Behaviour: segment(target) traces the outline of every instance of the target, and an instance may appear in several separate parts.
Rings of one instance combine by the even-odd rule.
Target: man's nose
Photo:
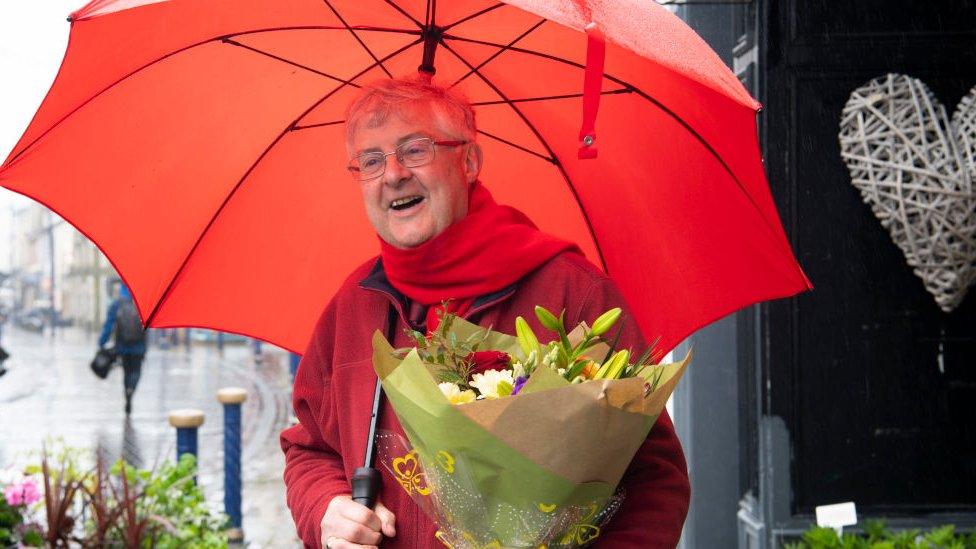
[[[395,155],[391,155],[387,157],[384,175],[385,183],[389,185],[395,185],[410,178],[412,174],[409,169],[403,166],[396,157]]]

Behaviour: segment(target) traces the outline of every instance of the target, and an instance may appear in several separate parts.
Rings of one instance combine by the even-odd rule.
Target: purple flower
[[[523,376],[520,376],[515,379],[511,396],[514,396],[518,394],[527,381],[527,377]]]

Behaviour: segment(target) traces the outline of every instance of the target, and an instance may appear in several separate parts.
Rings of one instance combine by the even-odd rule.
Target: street
[[[175,431],[168,423],[167,414],[174,409],[195,408],[205,412],[205,422],[199,432],[199,481],[212,508],[223,511],[223,412],[215,396],[218,388],[234,386],[246,389],[249,396],[242,409],[243,527],[248,547],[300,547],[285,501],[281,473],[284,460],[278,445],[278,432],[288,424],[290,394],[287,353],[267,345],[258,361],[250,344],[227,344],[221,352],[212,344],[195,343],[188,349],[183,346],[167,348],[151,347],[142,368],[142,377],[134,397],[131,417],[125,418],[121,367],[115,366],[105,381],[93,376],[88,365],[96,349],[95,335],[77,328],[59,328],[55,335],[35,333],[6,325],[1,343],[12,357],[6,362],[8,373],[0,379],[0,467],[34,461],[46,440],[79,448],[100,449],[113,460],[121,456],[136,466],[150,469],[162,461],[175,459]]]

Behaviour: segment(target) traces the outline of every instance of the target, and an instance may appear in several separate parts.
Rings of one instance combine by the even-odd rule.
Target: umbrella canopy
[[[364,82],[415,73],[421,63],[436,70],[435,82],[456,86],[474,103],[485,160],[482,179],[498,200],[523,210],[544,230],[574,241],[619,284],[645,334],[669,348],[697,328],[747,304],[797,293],[810,287],[791,252],[767,186],[757,140],[756,114],[760,106],[708,46],[669,11],[647,0],[573,1],[279,0],[96,0],[72,15],[70,42],[60,72],[34,119],[0,169],[0,184],[49,206],[95,242],[125,279],[148,326],[202,326],[257,337],[301,352],[324,305],[352,269],[378,252],[378,241],[365,216],[357,183],[347,175],[342,122],[346,105]],[[595,122],[599,156],[578,159],[588,25],[591,36],[605,35],[604,75],[591,83],[602,92]]]

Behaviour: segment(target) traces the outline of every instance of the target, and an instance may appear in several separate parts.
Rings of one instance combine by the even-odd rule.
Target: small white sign
[[[840,534],[844,526],[856,525],[857,521],[856,510],[854,502],[846,502],[837,504],[819,506],[815,508],[817,522],[818,526],[833,528]]]

